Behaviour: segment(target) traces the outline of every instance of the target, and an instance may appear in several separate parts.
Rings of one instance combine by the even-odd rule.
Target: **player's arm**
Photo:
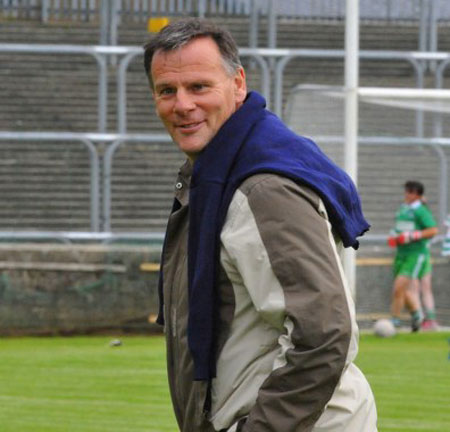
[[[416,230],[412,231],[407,231],[403,232],[398,235],[394,235],[390,234],[387,242],[390,247],[397,247],[395,246],[406,244],[424,239],[429,239],[433,237],[438,234],[438,230],[437,225],[431,213],[427,208],[423,208],[422,211],[417,214],[419,225],[423,227],[423,229]]]
[[[254,238],[240,239],[239,247],[234,245],[234,258],[237,263],[245,263],[241,271],[242,278],[256,309],[267,322],[276,321],[281,312],[281,324],[286,329],[279,339],[279,353],[274,363],[272,371],[260,387],[257,399],[245,423],[239,430],[264,432],[275,431],[311,431],[334,392],[345,366],[351,339],[351,320],[347,299],[329,224],[319,210],[320,201],[315,193],[278,176],[268,175],[247,194],[247,214],[242,212],[242,224],[252,219],[257,228],[264,253],[248,253]],[[267,264],[272,275],[266,276],[263,284],[256,283],[248,269],[262,265],[260,261],[265,254],[267,258]],[[272,278],[273,292],[261,295],[268,278]]]
[[[434,237],[438,232],[438,227],[429,227],[431,228],[426,228],[422,230],[408,231],[403,232],[398,235],[395,239],[397,245],[401,245],[409,243],[423,239],[428,239]]]
[[[436,227],[430,227],[432,228],[428,228],[421,230],[422,236],[422,238],[431,238],[437,235],[438,233],[438,228]]]
[[[395,247],[399,245],[403,245],[406,244],[423,239],[433,238],[439,232],[437,227],[432,228],[427,228],[422,230],[408,231],[403,232],[398,235],[389,235],[387,242],[390,247]]]

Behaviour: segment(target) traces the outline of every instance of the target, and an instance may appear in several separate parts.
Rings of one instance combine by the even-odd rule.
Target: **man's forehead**
[[[153,58],[158,57],[181,57],[187,52],[191,57],[194,53],[196,57],[200,56],[207,51],[211,55],[218,54],[216,55],[220,56],[220,50],[217,44],[211,37],[207,36],[202,36],[194,38],[182,45],[173,49],[167,49],[161,48],[155,51]]]
[[[159,76],[174,73],[180,73],[201,74],[209,71],[213,71],[217,72],[219,68],[225,72],[224,63],[218,48],[212,39],[205,43],[200,40],[196,39],[191,42],[176,49],[167,51],[161,50],[156,51],[152,59],[151,71],[153,79]]]

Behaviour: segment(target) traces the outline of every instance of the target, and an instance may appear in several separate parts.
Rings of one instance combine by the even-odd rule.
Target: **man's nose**
[[[195,103],[191,95],[186,91],[182,89],[179,89],[176,94],[176,98],[174,110],[178,113],[181,114],[189,111],[194,109],[195,107]]]

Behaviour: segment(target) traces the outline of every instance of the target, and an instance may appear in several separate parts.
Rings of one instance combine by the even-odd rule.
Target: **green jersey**
[[[403,204],[397,212],[395,218],[395,231],[397,235],[406,231],[414,231],[434,227],[437,225],[429,208],[420,201],[418,200],[410,204]],[[428,239],[420,239],[420,240],[397,246],[397,253],[400,255],[404,255],[412,253],[422,253],[428,250]]]

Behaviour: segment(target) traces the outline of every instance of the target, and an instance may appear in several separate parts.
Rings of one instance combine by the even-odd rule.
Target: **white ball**
[[[396,334],[396,330],[395,327],[392,322],[388,319],[380,319],[375,322],[375,323],[373,327],[374,334],[379,337],[386,338],[392,337]]]

